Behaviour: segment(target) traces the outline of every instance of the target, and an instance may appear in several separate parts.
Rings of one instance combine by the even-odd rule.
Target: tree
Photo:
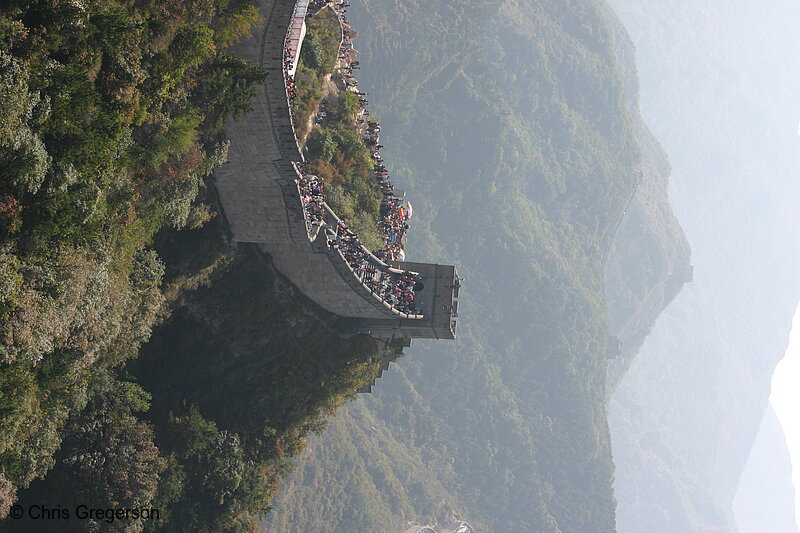
[[[251,36],[251,27],[261,21],[258,6],[250,3],[240,6],[238,10],[224,12],[219,17],[217,28],[215,35],[215,42],[220,46],[227,47],[240,39]]]
[[[207,61],[199,70],[197,74],[199,82],[195,86],[191,94],[191,100],[197,108],[207,110],[203,125],[204,131],[209,132],[222,127],[225,118],[230,116],[238,120],[251,109],[251,103],[255,94],[254,85],[265,82],[266,72],[260,67],[249,63],[233,55],[223,52],[218,52]]]
[[[61,449],[57,455],[55,468],[49,473],[47,480],[34,482],[22,500],[22,504],[47,502],[74,509],[77,505],[90,503],[93,508],[143,508],[149,506],[156,494],[160,472],[164,470],[166,464],[155,445],[153,427],[134,416],[149,409],[149,395],[136,384],[117,380],[105,372],[100,372],[91,385],[92,397],[82,412],[70,419]],[[117,521],[112,524],[90,520],[90,524],[81,524],[80,528],[102,527],[106,531],[140,531],[144,524],[140,521]],[[12,525],[23,530],[35,530],[37,525],[22,520]]]

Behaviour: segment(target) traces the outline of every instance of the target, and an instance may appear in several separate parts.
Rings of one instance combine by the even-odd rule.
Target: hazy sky
[[[800,306],[798,306],[793,319],[793,324],[788,347],[784,358],[777,366],[773,374],[770,401],[785,433],[790,456],[793,465],[792,480],[795,490],[795,520],[800,524],[798,517],[800,506],[800,445],[800,399]]]

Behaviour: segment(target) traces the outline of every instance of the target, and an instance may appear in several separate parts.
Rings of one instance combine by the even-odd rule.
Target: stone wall
[[[266,82],[258,88],[252,111],[239,122],[229,121],[224,129],[231,142],[228,162],[217,170],[215,184],[223,211],[235,242],[257,243],[271,254],[276,268],[281,272],[306,295],[325,309],[340,316],[370,319],[386,324],[391,320],[416,324],[417,337],[435,337],[427,331],[435,316],[415,317],[399,313],[364,286],[355,275],[338,251],[328,249],[324,235],[319,235],[312,243],[307,230],[295,181],[298,174],[292,163],[304,161],[297,142],[286,95],[283,71],[283,51],[285,34],[293,14],[294,0],[261,0],[262,25],[254,29],[252,37],[236,45],[231,52],[261,66],[268,72]]]

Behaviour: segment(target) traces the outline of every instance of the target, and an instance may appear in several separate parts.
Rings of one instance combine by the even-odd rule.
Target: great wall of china
[[[231,142],[228,162],[217,171],[215,185],[234,242],[255,243],[272,256],[274,266],[307,296],[325,309],[339,316],[357,319],[358,329],[378,338],[419,338],[452,339],[455,335],[459,287],[460,283],[454,266],[425,263],[392,261],[387,265],[369,253],[369,260],[379,268],[420,273],[424,282],[422,290],[414,291],[418,309],[414,315],[399,312],[365,286],[339,251],[330,247],[323,231],[309,231],[297,186],[298,172],[297,165],[304,161],[295,133],[284,74],[287,31],[297,40],[295,54],[299,51],[303,36],[295,11],[296,5],[304,3],[291,0],[260,0],[262,23],[253,30],[253,36],[231,49],[237,56],[262,66],[268,74],[265,83],[258,87],[252,110],[240,121],[226,124],[226,133]],[[339,218],[326,206],[325,223],[335,224]]]

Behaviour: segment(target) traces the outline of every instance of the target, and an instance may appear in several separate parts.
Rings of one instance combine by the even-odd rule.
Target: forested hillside
[[[58,530],[90,530],[249,531],[269,504],[290,457],[302,449],[307,432],[323,427],[325,418],[377,375],[381,357],[397,357],[398,349],[352,333],[354,327],[317,308],[271,268],[269,257],[252,247],[231,247],[208,178],[226,159],[227,144],[221,126],[249,109],[254,85],[265,80],[265,72],[225,52],[228,46],[260,23],[257,7],[247,0],[135,2],[5,2],[0,13],[0,379],[0,517],[5,517],[13,503],[74,510],[80,504],[102,509],[160,509],[160,520],[117,521],[111,527],[98,520],[58,520]],[[4,520],[0,530],[54,531],[52,521]]]
[[[275,272],[257,247],[230,247],[206,177],[225,160],[224,120],[245,112],[263,72],[229,55],[224,49],[260,21],[250,1],[10,2],[0,13],[0,84],[4,97],[0,127],[0,311],[3,333],[0,343],[0,511],[41,502],[68,507],[87,502],[98,507],[159,507],[160,521],[114,524],[122,530],[250,531],[308,436],[378,372],[381,357],[397,357],[399,349],[353,333],[352,325],[318,309]],[[376,394],[349,405],[302,458],[265,527],[271,531],[403,531],[408,523],[462,517],[489,531],[614,532],[613,468],[605,410],[608,330],[605,266],[614,231],[635,190],[639,218],[629,234],[649,245],[649,276],[636,271],[638,246],[618,247],[611,265],[637,281],[619,299],[619,316],[636,321],[636,336],[649,329],[650,316],[677,291],[668,268],[685,264],[686,249],[663,197],[665,166],[659,148],[638,121],[631,52],[619,49],[623,37],[600,0],[559,3],[542,0],[431,2],[420,0],[362,0],[350,10],[364,67],[358,75],[381,121],[383,150],[398,186],[414,191],[415,227],[407,258],[456,262],[467,279],[461,300],[459,341],[450,345],[423,341],[382,380]],[[19,531],[48,530],[52,523],[5,520],[0,528]],[[59,523],[80,532],[100,522]]]
[[[410,258],[444,257],[458,264],[466,279],[460,310],[460,337],[453,346],[420,342],[381,382],[374,395],[347,407],[303,457],[265,524],[266,531],[403,531],[408,521],[433,522],[455,515],[489,531],[614,531],[613,468],[605,416],[606,322],[604,259],[615,225],[643,172],[625,84],[633,65],[622,70],[602,2],[474,1],[441,4],[415,1],[365,0],[351,10],[351,20],[360,33],[361,84],[382,121],[387,160],[396,162],[392,174],[418,198]],[[680,230],[668,229],[677,236],[670,246],[680,248]]]
[[[165,300],[159,288],[165,265],[147,245],[161,227],[199,226],[209,218],[209,205],[196,199],[204,177],[224,161],[227,147],[217,131],[226,117],[248,110],[252,85],[265,74],[225,53],[224,48],[236,36],[247,32],[256,17],[248,3],[208,2],[205,10],[194,10],[186,3],[64,2],[6,2],[0,14],[0,82],[2,89],[0,144],[0,258],[2,341],[0,474],[3,480],[2,515],[18,490],[49,470],[69,419],[82,410],[93,396],[109,386],[138,406],[143,393],[135,386],[111,385],[115,372],[148,337]],[[144,453],[152,450],[152,429],[137,422],[128,435]],[[153,455],[143,467],[150,478],[160,467]],[[137,490],[152,493],[149,481]]]

